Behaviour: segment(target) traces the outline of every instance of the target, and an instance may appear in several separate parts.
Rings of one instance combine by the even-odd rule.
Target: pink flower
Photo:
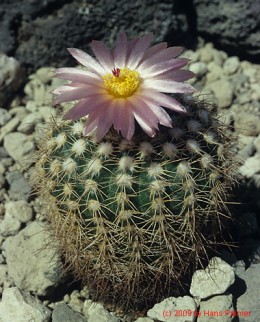
[[[76,48],[68,48],[70,54],[86,69],[70,68],[60,68],[55,71],[56,77],[70,81],[70,83],[62,86],[53,91],[55,95],[54,104],[72,101],[78,101],[74,107],[70,109],[64,117],[66,119],[76,120],[82,117],[86,117],[86,124],[84,130],[84,135],[90,135],[95,129],[96,137],[99,141],[108,131],[112,125],[117,132],[121,132],[122,136],[128,140],[133,137],[135,129],[135,119],[141,127],[151,138],[155,135],[159,124],[172,128],[171,118],[163,107],[176,111],[185,112],[184,107],[175,99],[162,93],[192,93],[195,89],[190,85],[182,82],[195,76],[192,72],[180,69],[187,64],[188,59],[182,58],[176,58],[182,51],[181,47],[167,47],[167,43],[160,43],[149,48],[153,37],[151,33],[140,38],[128,40],[125,33],[121,33],[116,42],[114,49],[110,50],[100,41],[93,41],[90,45],[97,59]]]

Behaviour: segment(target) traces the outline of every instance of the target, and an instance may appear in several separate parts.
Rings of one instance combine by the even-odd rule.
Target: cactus
[[[87,285],[94,300],[99,300],[125,310],[140,310],[148,307],[167,296],[177,294],[182,286],[183,278],[191,272],[206,258],[208,251],[213,249],[221,241],[222,229],[230,215],[227,209],[227,197],[236,178],[236,160],[232,151],[233,138],[224,125],[217,119],[214,108],[201,101],[190,100],[182,103],[189,113],[170,113],[173,123],[172,129],[161,126],[158,135],[152,138],[138,128],[130,142],[111,129],[101,141],[96,141],[94,137],[84,137],[82,133],[83,125],[80,121],[66,121],[51,124],[40,144],[35,181],[40,194],[44,199],[50,224],[68,268]]]

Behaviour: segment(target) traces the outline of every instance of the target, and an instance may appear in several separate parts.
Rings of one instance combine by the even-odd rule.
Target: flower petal
[[[130,105],[134,116],[137,121],[144,131],[150,136],[154,136],[156,132],[155,129],[158,129],[158,120],[156,115],[155,114],[143,100],[137,97],[133,97],[127,101]]]
[[[84,116],[86,116],[95,111],[100,112],[100,108],[104,105],[106,106],[109,105],[109,98],[104,95],[96,94],[87,97],[79,102],[65,114],[64,119],[76,120]]]
[[[180,55],[183,50],[183,48],[181,47],[171,47],[167,48],[150,57],[143,61],[143,63],[137,68],[141,70],[149,68],[157,64],[171,60],[179,55]]]
[[[153,56],[164,49],[168,48],[167,47],[167,43],[165,42],[161,43],[160,43],[153,46],[147,49],[141,61],[139,62],[141,63],[146,60],[146,59],[151,57]]]
[[[67,80],[79,83],[90,84],[102,84],[102,78],[96,74],[88,71],[83,70],[76,68],[69,67],[67,68],[59,68],[54,71],[56,77],[58,78]]]
[[[173,81],[168,79],[167,80],[155,79],[144,79],[143,82],[142,86],[145,88],[153,89],[160,92],[169,93],[191,93],[195,91],[196,91],[194,87],[192,85],[184,83],[178,82]]]
[[[186,112],[185,108],[175,99],[169,96],[162,93],[157,92],[153,90],[146,89],[141,92],[140,97],[142,97],[145,101],[168,108],[174,111],[181,112]]]
[[[123,137],[128,140],[130,141],[132,139],[134,132],[135,128],[134,117],[131,109],[127,103],[127,100],[123,99],[118,99],[120,100],[116,100],[115,104],[114,113],[114,127],[117,132],[121,131]]]
[[[68,102],[85,98],[89,95],[97,93],[96,94],[100,95],[101,91],[101,89],[97,87],[93,86],[88,86],[84,84],[77,84],[77,86],[71,86],[71,84],[67,84],[69,85],[64,85],[59,87],[53,91],[53,95],[58,95],[54,98],[53,103],[54,105],[59,104],[64,102]]]
[[[125,67],[127,55],[127,38],[125,33],[124,32],[120,34],[117,39],[114,50],[114,57],[115,67],[117,68],[121,68]]]
[[[170,70],[163,73],[157,75],[152,78],[156,79],[172,80],[178,82],[182,82],[194,77],[195,75],[196,74],[191,71],[187,70],[177,70],[173,69],[175,70]]]
[[[93,57],[81,50],[76,48],[67,48],[70,53],[78,62],[84,66],[89,70],[102,76],[103,75],[106,73],[104,69]]]
[[[106,72],[110,73],[113,68],[115,67],[113,58],[109,50],[104,44],[102,41],[92,41],[90,45],[92,50],[94,53],[100,64],[103,66],[106,71]]]
[[[127,67],[132,70],[135,69],[143,57],[143,56],[145,52],[152,40],[154,34],[150,33],[141,38],[139,39],[138,39],[130,53],[130,54],[127,61]]]

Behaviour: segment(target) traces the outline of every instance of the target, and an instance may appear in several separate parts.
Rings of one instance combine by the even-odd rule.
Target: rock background
[[[190,49],[195,48],[199,35],[205,37],[230,54],[256,61],[260,56],[260,5],[258,1],[252,0],[232,0],[228,1],[222,0],[161,0],[137,0],[133,1],[123,0],[47,0],[43,1],[33,0],[2,0],[0,7],[0,51],[17,59],[24,66],[32,72],[43,66],[61,66],[74,63],[66,51],[66,47],[78,47],[84,50],[88,50],[88,43],[93,39],[102,39],[111,45],[119,31],[127,31],[128,35],[132,36],[150,31],[155,33],[155,42],[166,40],[171,44],[182,45]]]
[[[0,322],[26,322],[33,319],[40,322],[133,322],[184,321],[207,322],[209,317],[192,315],[181,317],[173,317],[173,310],[219,311],[230,310],[224,318],[216,317],[214,321],[254,322],[259,320],[260,224],[260,65],[255,63],[259,57],[259,26],[257,21],[259,6],[254,1],[230,0],[226,11],[222,11],[224,1],[219,0],[169,1],[146,0],[141,2],[99,0],[79,1],[50,0],[42,1],[2,0],[0,7],[0,50],[6,54],[0,54],[0,271]],[[110,312],[99,303],[94,303],[89,296],[88,291],[63,272],[61,261],[56,251],[55,243],[50,236],[39,196],[34,193],[29,181],[33,165],[33,158],[38,140],[45,123],[58,112],[51,106],[51,91],[60,85],[60,80],[52,78],[52,67],[74,64],[64,48],[74,46],[86,49],[91,39],[104,39],[111,45],[119,30],[126,30],[130,36],[152,30],[156,35],[155,42],[165,40],[174,45],[181,44],[189,48],[183,55],[191,59],[189,69],[196,73],[197,77],[191,81],[198,90],[196,95],[216,103],[221,119],[229,125],[238,136],[236,151],[241,159],[240,176],[240,187],[234,192],[236,200],[243,203],[230,208],[236,221],[232,234],[239,247],[232,253],[224,251],[209,262],[211,275],[209,280],[207,268],[196,271],[190,283],[190,291],[182,297],[166,299],[149,310],[146,317],[123,316],[116,312]],[[238,311],[249,313],[239,317],[234,314]],[[214,42],[205,41],[199,35]],[[224,270],[226,278],[221,278]],[[243,58],[250,58],[251,62]],[[208,292],[205,296],[205,287]]]

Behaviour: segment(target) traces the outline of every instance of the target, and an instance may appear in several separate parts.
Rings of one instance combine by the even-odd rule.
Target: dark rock
[[[0,45],[1,50],[16,57],[20,62],[34,70],[42,66],[63,66],[76,63],[65,49],[69,47],[77,47],[87,51],[89,42],[93,39],[104,39],[107,44],[111,45],[120,31],[126,31],[129,37],[135,36],[152,31],[155,35],[155,42],[166,40],[171,44],[182,45],[189,34],[189,19],[184,11],[175,8],[175,2],[167,0],[160,1],[154,0],[135,1],[121,0],[97,0],[82,1],[48,0],[41,2],[34,0],[29,2],[25,0],[9,1],[5,0],[0,8],[0,31],[0,37],[5,40]]]
[[[199,33],[219,46],[226,51],[233,55],[248,58],[255,60],[260,59],[260,22],[259,18],[260,14],[260,2],[253,0],[228,0],[194,0],[197,16],[197,28]]]

